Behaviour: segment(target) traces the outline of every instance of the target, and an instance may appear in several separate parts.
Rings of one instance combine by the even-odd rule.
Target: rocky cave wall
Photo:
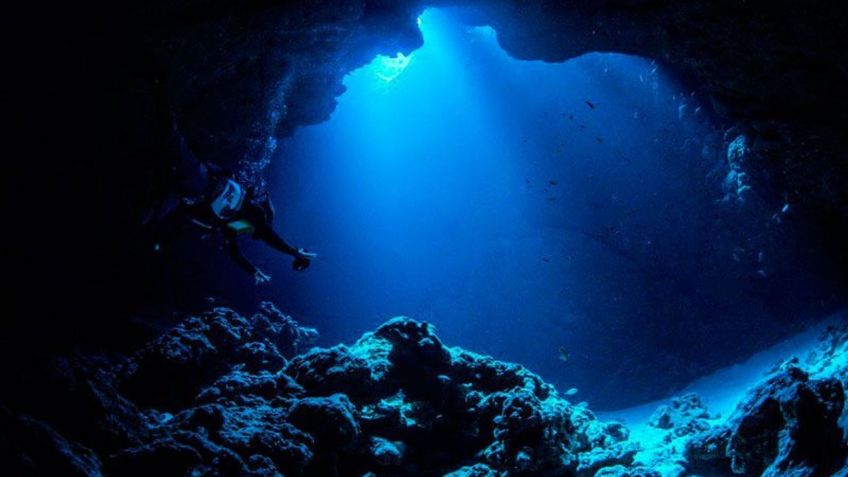
[[[0,464],[7,475],[120,476],[170,475],[279,477],[283,476],[401,476],[498,477],[517,476],[650,477],[788,475],[800,476],[847,475],[845,389],[848,377],[848,328],[831,328],[807,355],[786,359],[755,384],[727,419],[709,412],[696,394],[686,394],[657,409],[647,424],[655,438],[648,439],[619,422],[601,422],[584,403],[574,403],[525,368],[443,344],[429,324],[398,316],[351,344],[309,349],[317,336],[267,302],[253,315],[242,315],[228,308],[216,308],[187,318],[128,355],[74,354],[63,357],[37,357],[30,364],[37,373],[8,375],[0,396]]]
[[[111,4],[67,3],[46,9],[15,5],[4,33],[11,66],[6,95],[14,121],[9,132],[10,148],[22,151],[20,160],[11,160],[10,184],[4,190],[11,206],[9,247],[15,258],[9,270],[17,279],[10,344],[38,348],[84,343],[123,349],[146,336],[125,322],[128,315],[144,316],[145,308],[156,308],[149,316],[168,322],[167,310],[197,308],[211,294],[224,294],[231,288],[226,257],[191,238],[176,242],[171,253],[150,254],[156,233],[141,225],[146,210],[167,187],[170,161],[166,145],[167,123],[160,104],[167,103],[191,147],[204,159],[230,166],[259,166],[269,158],[277,141],[298,127],[327,119],[342,88],[343,75],[380,53],[414,50],[422,41],[414,20],[426,6],[465,5],[468,23],[493,25],[504,48],[515,57],[559,62],[588,51],[620,51],[657,59],[712,102],[715,120],[733,137],[743,132],[750,138],[747,168],[753,187],[778,211],[786,202],[799,211],[793,230],[810,235],[810,249],[796,251],[811,261],[828,261],[842,280],[845,272],[846,208],[845,142],[839,130],[845,115],[845,10],[831,2],[740,2],[604,1],[537,2],[462,0],[425,2],[411,1],[234,2],[200,0]],[[805,300],[818,304],[830,299],[827,291]],[[251,306],[249,293],[239,305]]]
[[[13,8],[5,31],[10,73],[4,80],[13,121],[9,130],[10,148],[19,148],[26,159],[12,161],[12,183],[4,189],[11,202],[28,204],[11,210],[11,222],[26,232],[11,234],[9,248],[24,259],[10,270],[19,277],[22,314],[28,319],[56,312],[38,293],[50,289],[67,315],[75,302],[91,321],[90,296],[100,296],[102,325],[142,303],[158,300],[171,306],[196,302],[187,286],[180,297],[166,295],[182,283],[213,282],[222,262],[207,258],[187,277],[177,256],[150,261],[146,231],[139,225],[146,208],[164,188],[169,176],[158,95],[165,97],[190,145],[202,158],[232,166],[242,161],[257,165],[268,159],[277,141],[300,126],[327,119],[342,88],[342,76],[380,52],[412,51],[422,41],[414,19],[426,6],[469,5],[468,22],[493,25],[504,48],[515,57],[559,62],[588,51],[620,51],[657,59],[685,78],[693,89],[712,101],[716,119],[725,129],[748,134],[752,153],[746,167],[758,192],[778,210],[786,202],[802,210],[796,230],[807,230],[821,248],[810,255],[826,256],[842,279],[845,271],[846,208],[845,141],[840,129],[847,106],[845,58],[846,11],[834,2],[745,1],[684,2],[649,0],[542,2],[465,0],[292,2],[196,0],[102,4],[77,2],[36,9],[22,5]]]
[[[3,99],[12,120],[6,130],[8,154],[4,196],[7,209],[7,272],[16,280],[3,341],[3,368],[14,380],[16,392],[36,407],[49,397],[42,386],[32,386],[31,372],[44,362],[72,382],[76,371],[55,366],[45,354],[52,345],[85,344],[125,349],[143,339],[122,318],[154,302],[162,310],[195,306],[214,288],[227,285],[219,276],[225,262],[189,245],[174,254],[151,260],[149,232],[140,225],[146,208],[168,180],[168,160],[157,94],[165,95],[192,147],[204,158],[231,166],[244,159],[254,164],[267,160],[277,138],[290,134],[295,128],[325,119],[332,111],[344,74],[381,52],[411,51],[422,41],[414,20],[425,6],[474,5],[467,18],[470,23],[493,25],[504,48],[518,58],[560,61],[588,51],[620,51],[658,59],[712,101],[715,118],[725,128],[751,137],[750,171],[753,184],[777,211],[784,202],[802,210],[796,230],[808,230],[819,246],[809,257],[829,260],[842,280],[846,270],[846,143],[841,131],[848,103],[845,52],[848,11],[836,2],[627,0],[547,2],[461,0],[432,2],[343,0],[310,2],[188,0],[143,2],[16,4],[9,7],[2,30],[5,64]],[[97,396],[109,415],[127,412],[106,422],[118,428],[90,430],[90,435],[59,436],[47,425],[2,411],[2,420],[39,443],[45,439],[59,443],[59,452],[78,460],[75,465],[101,465],[75,441],[110,452],[145,441],[134,404],[108,392]],[[87,383],[112,380],[102,363],[89,363]],[[714,447],[692,448],[712,465],[726,466],[729,456],[705,453]],[[105,443],[102,436],[133,435],[133,442]],[[754,458],[760,468],[770,464],[742,447],[740,460]],[[210,447],[203,450],[226,460],[230,451]],[[182,457],[194,458],[197,452],[175,444]],[[267,462],[260,458],[250,464],[258,473]],[[68,408],[81,413],[87,409],[67,400]],[[801,396],[831,391],[817,388]],[[174,320],[166,312],[158,315],[164,321]],[[66,393],[66,381],[54,387]],[[727,433],[715,436],[725,444]]]

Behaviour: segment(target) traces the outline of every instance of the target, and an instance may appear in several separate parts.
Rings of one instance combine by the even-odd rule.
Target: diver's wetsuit
[[[225,237],[227,252],[241,268],[254,275],[258,270],[242,253],[237,242],[238,235],[251,232],[252,238],[262,240],[274,249],[292,256],[300,260],[301,268],[305,268],[303,258],[298,250],[291,246],[275,232],[272,226],[274,213],[273,205],[267,195],[256,197],[251,191],[242,189],[243,198],[232,211],[225,213],[216,213],[214,203],[225,193],[228,184],[236,184],[231,187],[244,187],[231,179],[221,170],[213,166],[209,167],[209,192],[204,195],[204,199],[186,207],[191,219],[203,226],[220,230]]]
[[[300,259],[299,252],[283,240],[271,227],[271,219],[273,215],[273,207],[266,197],[264,207],[257,204],[252,200],[248,200],[242,209],[239,219],[250,223],[254,228],[252,237],[263,241],[274,249]],[[224,230],[228,252],[236,263],[251,274],[255,274],[256,268],[244,256],[239,249],[236,238],[239,234],[227,226]],[[270,214],[266,211],[266,206],[271,208]]]
[[[149,219],[154,223],[160,222],[173,212],[186,216],[203,227],[220,231],[224,236],[228,253],[239,266],[253,275],[259,284],[271,279],[251,263],[241,252],[237,243],[238,235],[252,233],[252,238],[262,240],[274,249],[295,257],[293,267],[299,271],[306,269],[315,255],[288,245],[272,228],[274,212],[273,206],[266,193],[260,194],[235,180],[233,176],[217,165],[198,160],[179,130],[175,116],[170,107],[161,85],[157,80],[154,84],[154,92],[157,103],[158,123],[162,128],[163,147],[171,158],[168,185],[170,192],[165,199],[154,207]]]
[[[309,267],[310,255],[287,244],[273,229],[274,208],[266,193],[257,195],[254,191],[234,180],[233,176],[215,164],[199,161],[188,146],[172,119],[169,142],[171,151],[177,161],[172,170],[173,182],[178,190],[177,199],[161,206],[159,216],[166,215],[172,210],[178,209],[190,219],[205,228],[219,230],[223,234],[227,251],[235,262],[243,269],[255,276],[260,272],[240,251],[237,241],[239,235],[251,233],[252,238],[262,240],[274,249],[295,257],[294,268],[299,271]]]

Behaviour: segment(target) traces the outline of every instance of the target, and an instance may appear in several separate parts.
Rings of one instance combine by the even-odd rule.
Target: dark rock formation
[[[710,414],[697,395],[692,393],[673,399],[670,404],[658,408],[649,421],[646,429],[635,433],[642,440],[631,465],[618,465],[602,469],[595,476],[653,476],[672,477],[695,476],[727,477],[735,475],[756,476],[818,476],[845,475],[848,470],[848,425],[845,403],[846,375],[848,365],[848,327],[829,329],[818,347],[803,359],[793,357],[783,362],[752,387],[730,416],[723,417]]]
[[[41,389],[64,396],[69,403],[62,409],[7,393],[0,408],[0,466],[16,475],[139,476],[143,475],[254,476],[428,476],[475,477],[510,476],[649,477],[695,475],[835,475],[846,472],[845,391],[848,375],[848,329],[832,330],[819,349],[805,360],[789,359],[751,391],[725,423],[710,415],[696,395],[688,394],[657,410],[648,425],[665,436],[652,445],[631,440],[629,430],[619,423],[600,422],[584,405],[571,404],[534,374],[519,366],[443,345],[430,325],[399,316],[351,345],[305,351],[315,336],[315,330],[303,328],[268,303],[250,319],[224,307],[190,317],[129,357],[93,360],[81,356],[52,364],[59,378],[46,374]]]
[[[77,477],[101,475],[101,464],[99,458],[89,449],[77,443],[69,441],[44,422],[25,416],[17,416],[5,408],[0,408],[0,460],[3,464],[4,473],[8,475],[59,475]]]
[[[316,332],[302,328],[269,304],[249,319],[223,307],[189,318],[126,359],[116,359],[111,371],[89,370],[94,376],[108,374],[111,400],[102,417],[75,423],[76,429],[65,427],[60,416],[41,413],[40,420],[4,410],[5,468],[21,469],[23,476],[58,469],[70,475],[231,475],[235,476],[324,475],[453,475],[593,475],[600,468],[631,463],[636,447],[625,442],[629,434],[621,424],[599,422],[587,408],[570,404],[537,376],[518,366],[442,345],[430,325],[405,318],[393,319],[351,346],[312,350],[287,360],[279,350],[290,356],[310,343]],[[86,438],[89,434],[99,435],[101,422],[110,422],[124,439]],[[86,393],[81,408],[101,398]],[[118,387],[135,405],[114,392]],[[27,438],[12,441],[14,434]]]
[[[187,319],[134,354],[121,371],[124,376],[121,386],[123,393],[141,405],[169,409],[183,405],[196,396],[202,384],[206,384],[230,371],[234,362],[238,362],[241,370],[252,372],[267,370],[279,370],[293,354],[312,345],[317,337],[317,330],[301,327],[268,302],[261,304],[261,312],[249,318],[242,317],[232,310],[221,308]],[[285,382],[286,378],[277,376],[240,374],[240,370],[237,374],[223,377],[226,381],[217,381],[214,388],[206,390],[206,394],[217,393],[225,394],[233,387],[258,391],[263,388],[287,387],[294,383]],[[153,381],[161,383],[161,387],[152,390],[149,385]]]
[[[691,393],[673,399],[670,406],[666,405],[659,407],[651,417],[649,425],[661,429],[672,430],[672,434],[667,436],[667,440],[692,434],[696,432],[708,430],[710,426],[706,420],[711,419],[710,415],[697,394]]]
[[[818,350],[803,361],[796,357],[783,362],[762,382],[749,392],[726,423],[696,436],[686,444],[686,455],[695,468],[723,469],[724,474],[763,475],[769,476],[786,475],[810,476],[827,475],[844,475],[848,470],[848,437],[845,400],[848,366],[848,328],[831,329]]]

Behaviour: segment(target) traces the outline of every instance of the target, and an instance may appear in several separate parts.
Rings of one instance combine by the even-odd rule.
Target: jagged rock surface
[[[687,394],[658,409],[648,425],[665,435],[653,449],[632,440],[628,429],[618,422],[601,422],[585,406],[570,403],[536,375],[519,366],[443,345],[431,326],[402,316],[391,320],[351,345],[307,349],[317,335],[266,303],[258,314],[248,318],[223,307],[187,319],[127,358],[100,359],[96,368],[83,356],[65,362],[51,387],[71,399],[73,407],[58,411],[14,401],[15,409],[0,407],[2,466],[17,475],[141,476],[150,474],[213,476],[418,476],[485,477],[524,476],[678,477],[688,475],[844,475],[846,471],[846,429],[845,390],[848,374],[848,328],[831,330],[820,348],[805,360],[789,359],[750,392],[731,417],[722,423],[709,413],[695,394]]]
[[[672,399],[670,403],[659,407],[649,419],[644,430],[634,430],[635,439],[641,439],[630,465],[614,465],[599,470],[596,477],[671,477],[794,476],[803,477],[848,475],[848,409],[845,405],[845,392],[848,379],[848,325],[829,329],[821,339],[819,346],[802,358],[792,357],[778,364],[744,395],[731,416],[721,416],[710,413],[697,394],[691,393]]]
[[[286,358],[312,345],[317,338],[317,330],[301,327],[289,317],[283,314],[272,304],[266,302],[261,305],[261,312],[247,318],[229,309],[217,308],[209,312],[189,318],[139,350],[121,369],[123,376],[121,386],[123,393],[139,404],[165,409],[169,409],[185,404],[195,397],[201,386],[224,376],[238,362],[238,372],[245,372],[227,377],[233,383],[219,382],[216,389],[208,389],[207,393],[226,392],[228,387],[251,381],[254,387],[271,386],[267,381],[275,379],[260,371],[277,371],[285,365]],[[161,383],[153,390],[150,386],[151,382]],[[278,383],[284,386],[289,383]]]
[[[633,457],[632,465],[616,465],[599,470],[596,477],[679,477],[692,476],[729,477],[738,475],[751,476],[794,476],[803,477],[848,475],[848,409],[845,405],[845,392],[848,381],[848,326],[830,328],[822,338],[818,347],[803,358],[792,357],[779,364],[747,393],[730,416],[722,417],[709,412],[697,394],[691,393],[672,399],[670,404],[659,407],[647,422],[648,430],[637,435],[647,437]]]
[[[804,359],[794,357],[780,364],[757,386],[750,391],[727,422],[695,437],[686,444],[686,453],[690,461],[702,467],[724,469],[726,473],[772,476],[790,475],[797,476],[848,475],[848,410],[844,404],[848,384],[848,327],[830,329],[818,349]]]
[[[519,366],[443,345],[428,324],[401,317],[393,319],[350,346],[305,351],[315,337],[315,331],[301,327],[267,303],[259,314],[246,318],[225,307],[190,317],[115,366],[110,389],[121,389],[134,412],[128,421],[143,424],[123,446],[106,446],[99,441],[71,442],[45,422],[8,412],[3,416],[10,429],[26,429],[30,438],[4,458],[31,469],[65,469],[73,475],[237,475],[241,476],[308,475],[471,475],[593,475],[602,466],[630,464],[634,448],[623,444],[629,432],[618,423],[600,423],[587,408],[570,404],[538,376]],[[112,417],[119,421],[129,418],[121,412]]]

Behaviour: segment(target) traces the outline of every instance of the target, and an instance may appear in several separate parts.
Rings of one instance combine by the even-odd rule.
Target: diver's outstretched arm
[[[244,256],[239,247],[235,237],[226,237],[226,247],[229,254],[233,261],[250,274],[255,274],[257,268]]]
[[[226,246],[229,254],[234,261],[243,269],[253,276],[257,285],[263,284],[270,281],[271,277],[253,265],[244,255],[239,248],[235,237],[226,237]]]
[[[274,249],[297,258],[301,256],[301,252],[287,243],[283,238],[276,233],[270,225],[258,225],[256,236],[262,240]]]
[[[270,226],[266,225],[258,229],[258,238],[260,238],[273,248],[294,257],[293,268],[298,271],[302,271],[309,267],[312,259],[316,257],[316,254],[308,252],[302,248],[296,249],[284,241]]]

